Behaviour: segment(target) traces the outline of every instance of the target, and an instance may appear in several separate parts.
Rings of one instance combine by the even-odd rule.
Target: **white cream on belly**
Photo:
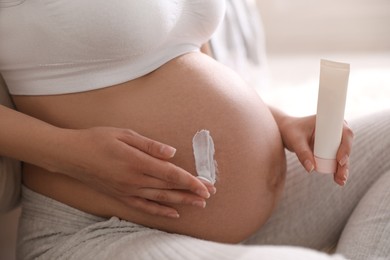
[[[193,151],[194,153],[196,170],[198,175],[198,178],[206,180],[214,184],[216,181],[217,163],[214,159],[215,148],[214,147],[214,143],[209,131],[207,130],[201,130],[196,133],[192,140],[193,146]]]

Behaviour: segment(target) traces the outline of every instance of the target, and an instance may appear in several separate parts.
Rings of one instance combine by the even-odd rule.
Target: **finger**
[[[334,180],[338,185],[343,186],[347,183],[349,172],[349,163],[347,163],[343,166],[338,165],[336,173],[334,175]]]
[[[337,153],[336,157],[338,164],[337,170],[335,174],[334,173],[334,178],[335,182],[341,186],[345,185],[347,181],[349,172],[349,157],[351,152],[353,141],[354,135],[352,129],[348,126],[346,122],[344,124],[341,143]]]
[[[141,198],[135,197],[128,197],[126,198],[121,198],[120,200],[127,205],[151,215],[155,215],[160,216],[171,218],[176,218],[176,219],[180,217],[179,213],[174,209],[167,206],[162,205],[155,202],[149,201]]]
[[[133,158],[135,158],[133,167],[146,176],[150,176],[168,183],[172,183],[183,189],[191,191],[203,198],[210,198],[210,193],[205,185],[198,179],[183,169],[169,162],[160,160],[151,156],[147,156],[141,151],[136,151]]]
[[[314,171],[315,167],[314,159],[312,151],[310,148],[309,144],[306,142],[302,142],[295,150],[295,152],[299,160],[307,172],[310,173]]]
[[[208,190],[210,194],[215,195],[217,191],[215,186],[214,185],[214,184],[209,181],[204,179],[205,178],[199,178],[199,177],[198,175],[198,179],[205,185]]]
[[[176,149],[170,146],[143,136],[131,130],[123,130],[123,134],[120,138],[120,140],[131,146],[136,148],[147,154],[160,159],[169,159],[173,157],[176,153]]]
[[[148,163],[147,166],[148,168],[145,174],[167,182],[175,184],[179,186],[183,187],[183,189],[191,191],[203,198],[210,198],[210,193],[205,185],[198,179],[183,169],[171,163],[163,161],[158,161],[160,162]]]
[[[172,190],[176,189],[175,190],[185,189],[184,186],[170,182],[165,181],[152,176],[146,174],[142,174],[142,178],[140,177],[138,183],[137,181],[138,185],[137,187],[143,189],[141,188],[161,189]]]
[[[152,156],[150,156],[143,152],[137,149],[133,149],[131,159],[132,157],[132,167],[138,171],[146,176],[150,176],[168,183],[172,183],[183,189],[191,191],[204,198],[210,198],[210,193],[205,185],[198,179],[188,172],[181,168],[169,162],[161,160]],[[142,187],[142,183],[137,186]]]
[[[139,147],[140,153],[137,154],[137,158],[138,170],[143,173],[168,182],[181,186],[185,189],[193,192],[204,198],[210,198],[210,193],[207,188],[202,182],[186,171],[174,165],[174,164],[159,160],[152,154],[162,152],[160,145],[164,145],[156,141],[151,140],[138,134],[128,129],[125,136],[120,138],[126,143],[132,146]],[[167,145],[163,150],[169,149]],[[147,154],[152,156],[143,156]]]
[[[205,208],[206,204],[205,200],[197,196],[190,193],[176,190],[166,190],[154,189],[144,188],[146,189],[141,189],[139,192],[139,196],[146,199],[157,202],[160,202],[172,204],[182,204],[195,206],[203,208]]]
[[[345,123],[343,129],[341,142],[336,157],[337,161],[340,166],[343,166],[349,162],[349,158],[352,148],[354,136],[354,134],[351,128]]]
[[[156,189],[177,190],[181,190],[185,189],[185,187],[171,182],[167,182],[148,175],[144,175],[144,179],[143,177],[141,181],[143,187],[146,187]],[[211,182],[201,179],[199,179],[206,187],[209,193],[213,195],[217,194],[216,193],[216,188]]]

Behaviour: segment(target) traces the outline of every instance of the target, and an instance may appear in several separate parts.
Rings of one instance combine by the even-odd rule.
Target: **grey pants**
[[[334,185],[331,175],[310,174],[306,173],[293,154],[288,153],[288,169],[286,185],[280,204],[265,226],[241,245],[229,245],[211,242],[175,234],[171,234],[141,226],[127,221],[122,221],[117,218],[105,219],[85,213],[24,188],[22,203],[23,209],[20,222],[17,255],[19,259],[198,259],[343,259],[340,254],[349,259],[390,259],[390,111],[351,122],[356,135],[351,161],[350,178],[345,188]],[[337,255],[327,255],[313,250],[320,250],[335,246]]]

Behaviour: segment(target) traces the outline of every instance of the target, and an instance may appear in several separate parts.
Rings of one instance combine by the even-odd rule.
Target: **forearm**
[[[3,106],[0,106],[0,116],[2,124],[0,130],[0,155],[6,156],[37,165],[49,170],[54,170],[54,159],[56,156],[56,151],[61,145],[61,140],[65,131],[65,130],[46,123],[42,121]]]

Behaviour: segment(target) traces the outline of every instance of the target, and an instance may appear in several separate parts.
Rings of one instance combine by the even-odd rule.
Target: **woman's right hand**
[[[203,182],[186,171],[167,161],[175,155],[175,149],[169,146],[142,136],[132,130],[109,127],[95,127],[81,130],[65,130],[65,137],[66,143],[62,146],[70,148],[62,150],[63,154],[61,162],[55,162],[55,168],[50,170],[57,171],[76,179],[97,190],[113,197],[130,206],[151,214],[174,218],[178,218],[179,214],[175,209],[163,204],[188,204],[205,208],[206,203],[205,199],[209,198],[211,194],[215,194],[215,188],[212,184]],[[67,158],[64,162],[63,158]]]

